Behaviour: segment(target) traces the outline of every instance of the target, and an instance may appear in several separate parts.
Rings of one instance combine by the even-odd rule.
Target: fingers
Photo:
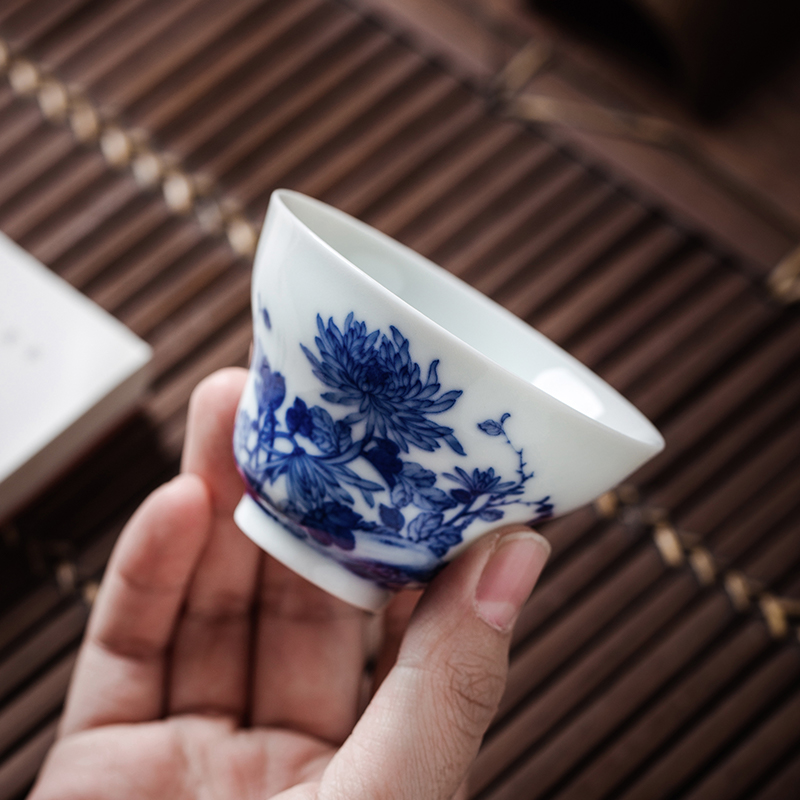
[[[247,371],[240,368],[227,368],[214,373],[202,381],[192,393],[188,413],[186,439],[183,452],[182,471],[200,475],[208,485],[215,513],[231,515],[243,493],[243,483],[238,474],[233,454],[233,433],[236,409],[247,378]]]
[[[265,559],[259,607],[253,688],[253,724],[287,728],[309,734],[335,744],[341,744],[351,732],[356,720],[364,663],[365,613],[339,600],[313,585],[273,559]]]
[[[216,373],[203,381],[194,392],[190,403],[182,471],[200,476],[208,486],[212,509],[212,529],[189,588],[185,610],[175,637],[169,688],[169,713],[217,713],[241,718],[247,702],[253,605],[262,551],[234,525],[232,513],[243,492],[243,486],[236,469],[232,448],[235,412],[246,378],[246,370],[228,369]]]
[[[397,660],[353,732],[326,770],[318,800],[362,800],[382,796],[387,785],[392,786],[394,799],[449,800],[458,791],[501,698],[506,679],[510,633],[520,609],[537,580],[549,554],[549,546],[543,538],[527,529],[509,528],[479,542],[440,574],[423,596],[413,616]]]
[[[211,502],[204,483],[197,476],[183,475],[156,490],[135,513],[123,531],[111,558],[93,610],[68,697],[60,732],[66,734],[99,725],[154,720],[162,714],[164,705],[165,657],[192,573],[208,537],[211,521]]]
[[[411,617],[421,595],[419,591],[402,591],[394,597],[384,612],[383,623],[383,638],[377,658],[373,683],[373,692],[377,690],[396,662],[400,647]]]

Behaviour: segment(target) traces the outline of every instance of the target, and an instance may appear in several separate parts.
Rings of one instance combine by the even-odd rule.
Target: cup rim
[[[663,449],[665,442],[657,428],[635,405],[583,363],[520,318],[455,275],[388,235],[335,207],[297,191],[281,188],[273,191],[270,202],[276,202],[319,244],[335,257],[337,262],[356,280],[364,282],[389,302],[397,304],[420,324],[451,343],[457,349],[465,349],[492,371],[498,371],[520,391],[533,394],[540,401],[581,422],[643,447],[651,457]],[[609,424],[578,409],[501,364],[430,317],[366,272],[321,235],[292,208],[292,204],[304,205],[324,214],[383,248],[391,250],[394,255],[419,267],[422,272],[447,283],[465,298],[485,307],[527,340],[533,348],[545,348],[568,368],[575,371],[591,385],[596,384],[625,414],[642,436]]]

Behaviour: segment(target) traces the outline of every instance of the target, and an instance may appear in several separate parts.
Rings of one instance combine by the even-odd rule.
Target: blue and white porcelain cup
[[[436,265],[370,227],[329,206],[295,192],[280,190],[273,193],[257,250],[252,285],[254,348],[248,379],[237,413],[234,450],[247,490],[234,515],[238,526],[269,554],[320,587],[354,605],[373,611],[381,608],[398,589],[423,585],[478,537],[505,523],[532,523],[573,510],[610,489],[662,449],[664,439],[638,410],[583,365],[510,313]]]

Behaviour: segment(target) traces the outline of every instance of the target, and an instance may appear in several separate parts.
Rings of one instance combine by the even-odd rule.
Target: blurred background
[[[471,283],[562,345],[630,398],[666,435],[665,453],[595,504],[545,526],[555,553],[516,630],[508,690],[473,771],[471,796],[482,800],[596,798],[797,798],[800,782],[800,213],[800,70],[796,2],[430,0],[0,0],[0,230],[152,347],[148,389],[112,431],[88,433],[59,478],[0,522],[0,800],[24,796],[52,740],[76,651],[106,559],[124,522],[144,495],[177,471],[190,391],[219,366],[247,364],[250,337],[249,283],[253,252],[270,192],[281,185],[318,197],[389,233]],[[0,393],[16,389],[0,374]]]

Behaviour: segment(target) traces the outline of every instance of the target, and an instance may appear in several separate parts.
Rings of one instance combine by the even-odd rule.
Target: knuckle
[[[232,622],[238,623],[243,619],[250,617],[252,610],[252,603],[250,598],[241,591],[221,588],[208,592],[201,596],[190,596],[183,617],[191,622],[207,625],[226,625]]]
[[[449,658],[446,663],[447,682],[451,704],[452,720],[471,736],[482,736],[489,723],[496,712],[505,685],[506,669],[500,667],[490,659],[473,656],[469,658]]]
[[[110,656],[129,661],[140,662],[152,661],[161,655],[161,649],[146,637],[133,634],[122,634],[107,633],[95,637],[89,641]]]

